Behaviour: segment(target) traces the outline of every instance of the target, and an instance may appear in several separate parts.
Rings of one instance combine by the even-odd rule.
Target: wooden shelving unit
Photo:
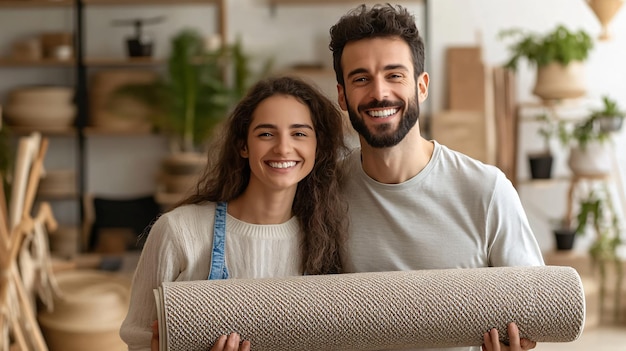
[[[29,18],[29,11],[64,8],[72,22],[70,31],[74,32],[73,43],[73,58],[69,60],[43,59],[34,61],[16,60],[10,57],[0,57],[0,70],[43,68],[57,68],[66,69],[70,79],[74,80],[75,100],[77,110],[74,128],[32,128],[6,125],[13,136],[24,136],[36,131],[56,139],[66,147],[69,140],[74,145],[76,163],[73,168],[76,172],[77,182],[76,190],[57,194],[41,194],[37,199],[43,201],[77,201],[79,211],[76,215],[79,227],[83,227],[86,217],[84,200],[86,191],[87,159],[87,138],[108,138],[146,136],[153,134],[151,130],[108,130],[91,127],[88,122],[90,113],[88,76],[92,69],[159,69],[166,66],[166,58],[138,58],[90,56],[86,49],[87,33],[90,27],[85,14],[86,10],[97,7],[110,7],[167,6],[206,6],[214,11],[214,17],[205,19],[210,23],[214,23],[215,27],[214,33],[220,36],[222,42],[227,43],[226,0],[57,0],[0,0],[0,12],[15,10],[16,14]],[[39,24],[33,23],[29,28],[37,29]],[[42,24],[39,28],[46,28]]]
[[[32,127],[14,126],[8,126],[9,130],[16,136],[22,136],[29,135],[34,132],[39,132],[43,135],[48,136],[60,136],[75,137],[78,135],[78,131],[75,127],[65,128],[67,127],[55,128],[42,128],[40,127],[36,128]]]
[[[0,0],[0,7],[9,8],[31,8],[54,7],[67,7],[74,6],[74,0],[25,0],[21,1],[15,0],[10,1],[4,0]]]
[[[161,66],[165,64],[165,59],[143,58],[87,58],[83,61],[85,65],[91,67],[142,67]]]
[[[220,0],[182,0],[178,1],[166,0],[83,0],[83,3],[87,5],[109,5],[114,6],[137,5],[169,5],[192,4],[216,4],[220,3]]]
[[[269,0],[270,5],[321,5],[326,4],[324,5],[339,4],[358,4],[363,3],[363,1],[355,0]],[[422,3],[426,0],[398,0],[397,3],[407,2],[418,3]],[[374,0],[369,3],[376,3]]]
[[[73,60],[65,60],[45,59],[29,61],[20,60],[16,60],[11,58],[0,58],[0,67],[72,67],[76,65],[76,61],[72,59]]]

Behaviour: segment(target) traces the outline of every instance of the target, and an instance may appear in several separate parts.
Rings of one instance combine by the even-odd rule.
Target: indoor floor
[[[584,331],[578,340],[570,343],[544,343],[538,344],[535,350],[540,351],[587,351],[591,350],[596,351],[626,351],[626,326],[622,325],[620,326],[601,326],[590,328]]]

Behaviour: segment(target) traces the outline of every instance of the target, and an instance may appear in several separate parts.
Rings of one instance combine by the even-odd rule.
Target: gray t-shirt
[[[350,272],[359,272],[482,267],[495,266],[531,266],[544,264],[541,252],[530,226],[518,195],[511,183],[498,168],[482,163],[433,141],[434,151],[431,159],[424,169],[414,177],[400,184],[384,184],[371,179],[361,167],[360,149],[356,149],[345,159],[347,176],[343,189],[349,202],[350,224],[350,233],[347,246],[346,269]],[[477,347],[453,349],[448,350],[481,350]]]

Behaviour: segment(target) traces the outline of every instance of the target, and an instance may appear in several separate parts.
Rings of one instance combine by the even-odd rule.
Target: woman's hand
[[[231,333],[230,335],[223,335],[218,338],[214,345],[209,351],[250,351],[251,343],[246,340],[240,343],[240,338],[239,334],[235,333]]]
[[[507,331],[509,338],[509,346],[499,342],[498,330],[494,328],[484,334],[484,342],[482,346],[482,351],[522,351],[534,349],[536,346],[536,342],[524,338],[520,339],[519,334],[519,330],[515,323],[512,322],[507,325]]]
[[[158,324],[158,320],[155,320],[152,325],[152,332],[151,347],[151,351],[159,351],[159,337]]]

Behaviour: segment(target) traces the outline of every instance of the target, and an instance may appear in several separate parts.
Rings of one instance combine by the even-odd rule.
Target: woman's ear
[[[240,152],[240,156],[243,158],[247,158],[249,157],[247,147],[245,144],[241,149]]]

